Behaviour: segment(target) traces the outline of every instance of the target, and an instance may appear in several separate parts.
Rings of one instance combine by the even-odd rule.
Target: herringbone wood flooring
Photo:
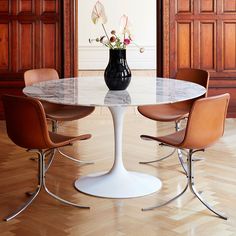
[[[179,192],[185,185],[186,179],[182,173],[176,155],[158,164],[146,165],[137,164],[142,160],[150,160],[169,152],[168,148],[160,147],[154,142],[143,141],[139,138],[139,134],[164,134],[174,130],[174,124],[157,123],[144,118],[133,108],[128,110],[125,118],[124,133],[124,159],[126,167],[131,170],[136,170],[158,176],[163,182],[163,188],[158,192],[145,197],[130,199],[108,199],[98,198],[82,194],[74,189],[73,183],[76,178],[95,171],[107,170],[111,167],[113,159],[113,129],[111,116],[105,108],[98,108],[92,115],[79,121],[62,123],[59,131],[63,133],[76,134],[90,133],[94,136],[89,140],[80,142],[71,147],[64,148],[70,153],[83,160],[96,160],[95,165],[79,165],[58,155],[47,174],[47,181],[49,189],[60,196],[77,203],[91,206],[91,210],[83,210],[64,205],[42,192],[29,208],[11,222],[0,222],[0,236],[44,236],[53,235],[87,236],[114,235],[121,236],[125,235],[148,236],[156,235],[165,236],[205,236],[227,236],[236,235],[236,147],[235,143],[236,137],[236,119],[227,119],[225,135],[220,141],[202,153],[196,155],[204,156],[205,160],[195,163],[196,186],[198,190],[203,190],[203,197],[215,208],[223,211],[229,216],[229,220],[225,221],[216,217],[210,212],[188,191],[181,198],[166,206],[152,211],[142,212],[141,208],[153,205],[167,200]],[[29,160],[32,155],[17,147],[8,139],[5,129],[5,123],[0,121],[0,147],[1,151],[0,166],[0,219],[14,210],[27,199],[24,193],[36,187],[37,162]]]

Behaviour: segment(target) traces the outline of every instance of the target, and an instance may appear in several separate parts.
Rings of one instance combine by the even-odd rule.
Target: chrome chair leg
[[[47,187],[46,187],[44,183],[44,188],[47,193],[54,198],[63,203],[69,205],[80,208],[89,209],[91,208],[89,206],[85,206],[79,205],[74,203],[61,198],[58,196],[49,191]]]
[[[28,196],[32,196],[36,194],[35,193],[38,191],[38,187],[35,191],[28,191],[24,193]]]
[[[47,172],[51,165],[54,159],[56,152],[56,150],[54,149],[52,150],[48,150],[49,152],[49,156],[50,154],[49,161],[48,159],[47,164],[45,168],[45,172]]]
[[[150,161],[142,161],[138,163],[141,164],[148,164],[152,163],[159,162],[166,159],[171,156],[175,153],[177,149],[175,147],[172,152],[169,154],[159,159]]]
[[[215,210],[206,202],[204,200],[199,193],[200,192],[197,192],[194,186],[194,185],[191,184],[190,187],[191,192],[200,200],[202,204],[206,206],[208,209],[221,218],[225,220],[226,220],[229,218],[223,213],[218,212]]]
[[[194,180],[193,163],[192,156],[194,152],[195,151],[190,150],[189,155],[188,165],[189,175],[188,179],[189,185],[191,191],[201,202],[204,206],[205,206],[212,212],[221,218],[225,220],[226,220],[229,218],[223,213],[218,212],[215,210],[206,202],[204,200],[196,190],[194,186]]]
[[[181,165],[186,175],[188,174],[187,167],[188,166],[184,163],[182,151],[181,149],[177,149],[178,158]],[[175,122],[175,130],[176,132],[180,131],[180,121],[176,121],[178,122]]]
[[[185,164],[184,165],[183,157],[183,153],[187,158],[188,156],[188,152],[184,153],[184,150],[182,150],[178,149],[178,156],[181,164],[186,174],[187,174],[187,168]],[[175,123],[175,128],[176,132],[179,131],[180,131],[180,122],[181,120]],[[192,158],[193,161],[199,161],[204,160],[204,158],[196,157]]]
[[[53,154],[52,154],[53,152],[54,151],[54,155],[55,155],[55,151],[53,150],[50,152],[47,153],[47,155],[50,155],[50,157],[49,158],[51,159],[52,158],[51,155],[53,155]],[[31,157],[29,158],[30,160],[35,161],[38,160],[38,157]],[[51,152],[52,152],[52,153]]]
[[[201,161],[206,159],[203,157],[192,157],[192,161],[196,162],[194,161]],[[182,155],[184,155],[187,159],[188,155],[188,152],[186,152],[183,150],[181,150]]]
[[[196,161],[194,162],[198,161],[201,161],[206,159],[203,157],[195,157],[191,159],[193,160],[191,161]]]
[[[168,204],[175,200],[184,194],[188,188],[188,183],[183,190],[177,195],[169,200],[159,205],[154,206],[145,208],[142,208],[142,211],[155,210],[153,209],[159,208]]]
[[[85,161],[79,160],[73,157],[68,155],[63,152],[58,148],[59,149],[56,149],[60,154],[69,159],[77,163],[82,164],[94,164],[94,162],[92,161]],[[52,132],[57,133],[58,129],[58,121],[54,120],[52,120]]]
[[[26,209],[33,201],[37,196],[39,194],[40,190],[40,188],[38,188],[35,194],[31,196],[31,198],[27,200],[24,204],[13,213],[3,219],[6,221],[9,221],[14,218]]]
[[[46,168],[46,172],[47,172],[51,165],[54,159],[56,152],[56,150],[54,149],[50,150],[47,150],[47,154],[46,155],[49,160],[48,160]],[[39,160],[39,157],[32,157],[29,159],[34,161]],[[30,196],[34,194],[31,192],[26,192],[26,194]]]
[[[188,174],[187,166],[183,159],[182,151],[179,149],[177,149],[178,158],[181,165],[186,175]]]
[[[46,168],[45,162],[46,154],[49,150],[47,150],[44,152],[36,150],[27,150],[29,151],[36,152],[38,155],[38,185],[37,189],[33,192],[27,192],[26,194],[30,196],[30,198],[18,209],[15,212],[4,218],[5,221],[9,221],[16,217],[17,216],[27,208],[33,201],[37,196],[43,187],[45,190],[49,195],[62,202],[65,204],[73,206],[80,208],[88,209],[91,207],[86,206],[82,206],[63,199],[49,191],[46,185],[46,180],[45,182],[46,177],[45,177],[47,169]]]
[[[32,194],[30,198],[20,207],[13,213],[3,219],[6,221],[9,221],[17,216],[22,212],[32,203],[39,193],[43,185],[42,173],[40,171],[38,174],[38,186],[36,190],[35,191],[30,194]],[[39,152],[37,152],[38,156],[39,170],[43,167],[41,162],[40,159],[41,153]],[[29,196],[31,195],[29,194],[28,194]]]
[[[66,204],[80,208],[90,209],[90,207],[84,206],[79,205],[63,199],[53,193],[49,191],[46,185],[46,180],[45,176],[46,172],[45,163],[45,154],[43,154],[41,160],[42,158],[42,163],[43,167],[41,171],[42,171],[43,177],[42,182],[43,180],[43,187],[48,194],[53,197],[59,201],[64,202],[62,203]]]
[[[85,161],[74,158],[73,157],[68,155],[63,152],[58,148],[57,150],[60,154],[69,159],[80,164],[94,164],[94,162],[92,161]]]
[[[225,220],[229,219],[228,218],[225,214],[214,210],[209,204],[204,201],[200,194],[203,192],[197,192],[194,186],[194,180],[193,161],[193,157],[192,157],[195,152],[203,151],[205,150],[198,150],[192,151],[194,150],[189,150],[189,153],[187,161],[187,175],[186,175],[188,182],[186,186],[183,191],[173,198],[159,205],[154,206],[145,208],[142,208],[142,211],[146,211],[151,210],[158,208],[159,208],[168,204],[180,197],[187,189],[189,187],[191,192],[200,200],[202,204],[208,208],[208,209],[219,217]]]

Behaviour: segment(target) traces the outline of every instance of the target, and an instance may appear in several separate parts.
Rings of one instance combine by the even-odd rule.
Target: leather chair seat
[[[93,112],[95,108],[93,107],[83,106],[63,105],[50,103],[46,102],[42,102],[46,115],[46,117],[52,119],[52,120],[63,121],[70,121],[80,119],[87,116]]]
[[[185,136],[186,130],[187,129],[184,129],[182,130],[168,135],[156,137],[145,135],[141,135],[141,138],[144,139],[150,139],[155,140],[159,142],[164,143],[168,145],[178,147],[183,141]]]
[[[92,135],[88,134],[77,136],[68,136],[52,132],[49,132],[49,136],[51,140],[54,144],[55,145],[58,147],[68,145],[76,141],[81,140],[86,140],[92,137],[90,136]]]
[[[176,121],[186,117],[188,117],[189,111],[189,106],[186,106],[186,102],[184,102],[184,107],[183,105],[182,107],[180,102],[179,105],[173,104],[164,104],[156,105],[140,106],[138,107],[138,111],[144,116],[150,119],[157,121],[167,122]]]

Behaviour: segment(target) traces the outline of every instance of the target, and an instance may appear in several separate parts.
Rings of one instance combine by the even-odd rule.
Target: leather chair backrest
[[[2,98],[4,109],[6,121],[7,132],[10,139],[17,145],[24,148],[31,149],[41,149],[50,148],[52,143],[51,142],[48,132],[47,124],[43,107],[41,103],[37,100],[32,98],[21,97],[8,95],[3,95]]]
[[[198,69],[187,68],[185,69],[180,69],[178,70],[176,75],[176,79],[181,80],[197,83],[197,84],[201,85],[206,88],[206,91],[208,90],[209,80],[209,72],[204,70]],[[206,93],[205,96],[207,96],[207,91]]]
[[[41,69],[35,69],[29,70],[24,73],[24,77],[25,85],[28,86],[32,85],[32,84],[44,81],[59,79],[59,78],[58,74],[56,70],[51,68],[43,68]]]
[[[206,98],[202,98],[195,101],[192,107],[187,124],[185,137],[183,142],[180,146],[190,149],[201,149],[206,147],[212,144],[222,136],[224,132],[224,127],[230,95],[228,94],[225,94]]]

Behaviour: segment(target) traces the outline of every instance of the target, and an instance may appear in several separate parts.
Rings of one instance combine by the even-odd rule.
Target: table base
[[[162,185],[161,181],[157,178],[153,176],[137,172],[126,171],[122,173],[101,172],[82,177],[74,182],[75,188],[81,192],[91,195],[100,197],[109,198],[130,198],[139,197],[154,193],[160,189]]]

